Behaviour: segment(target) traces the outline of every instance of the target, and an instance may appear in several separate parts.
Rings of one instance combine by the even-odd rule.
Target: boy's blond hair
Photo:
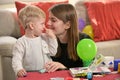
[[[24,27],[25,28],[28,26],[29,22],[33,20],[33,18],[42,18],[40,17],[46,18],[45,12],[41,9],[36,6],[32,5],[28,5],[26,6],[19,11],[19,15],[18,16],[20,21]]]

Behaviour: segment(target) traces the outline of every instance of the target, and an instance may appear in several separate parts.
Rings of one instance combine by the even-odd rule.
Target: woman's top
[[[57,39],[53,39],[49,38],[46,36],[42,36],[34,38],[30,38],[23,36],[20,38],[19,38],[14,46],[13,51],[12,66],[16,74],[17,74],[17,73],[19,70],[24,68],[24,69],[28,71],[31,70],[29,71],[34,70],[39,70],[43,68],[45,63],[48,61],[51,61],[52,60],[50,56],[54,56],[56,54],[58,45],[57,43]]]
[[[61,63],[68,68],[77,67],[83,67],[83,63],[81,59],[79,58],[78,60],[74,61],[70,59],[69,60],[67,48],[67,43],[59,43],[61,48],[61,56],[57,57],[52,57],[53,61],[56,61]],[[88,37],[88,35],[84,33],[80,33],[80,40],[87,38],[91,39],[89,35]]]

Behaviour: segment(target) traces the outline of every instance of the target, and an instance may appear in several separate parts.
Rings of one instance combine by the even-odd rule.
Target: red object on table
[[[66,80],[69,78],[67,77],[72,78],[71,74],[70,74],[69,70],[61,70],[63,71],[58,71],[49,73],[45,73],[33,72],[29,72],[27,73],[27,77],[19,78],[16,80],[50,80],[50,78],[54,78],[58,77],[63,78]],[[93,77],[93,80],[116,80],[114,79],[118,80],[116,79],[119,78],[120,78],[120,74],[116,73],[117,74],[106,74],[105,76],[101,77]],[[84,80],[82,79],[81,79],[79,80]],[[120,79],[117,79],[119,80],[120,80]]]

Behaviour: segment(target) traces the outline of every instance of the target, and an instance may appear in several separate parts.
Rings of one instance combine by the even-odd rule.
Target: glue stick
[[[118,63],[118,73],[120,73],[120,63]]]

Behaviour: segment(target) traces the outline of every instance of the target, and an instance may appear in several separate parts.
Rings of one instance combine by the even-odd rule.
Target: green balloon
[[[89,61],[93,59],[96,55],[97,51],[97,49],[96,45],[94,41],[90,39],[83,39],[79,41],[77,45],[77,53],[80,58],[85,61]]]

